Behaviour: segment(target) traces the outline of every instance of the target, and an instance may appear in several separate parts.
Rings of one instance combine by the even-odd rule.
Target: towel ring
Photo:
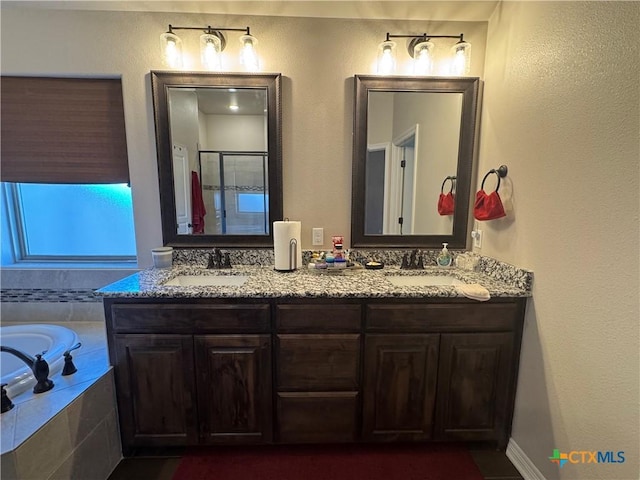
[[[447,193],[452,193],[454,188],[454,181],[456,180],[456,176],[447,176],[444,180],[441,186],[441,194],[443,194],[443,190],[445,185],[447,181],[451,181],[451,187],[449,192]]]
[[[507,165],[502,165],[497,169],[492,169],[487,172],[484,177],[481,184],[481,190],[485,191],[484,190],[484,185],[485,181],[490,174],[496,174],[498,179],[496,188],[495,189],[496,193],[499,189],[502,178],[506,177],[508,170]]]

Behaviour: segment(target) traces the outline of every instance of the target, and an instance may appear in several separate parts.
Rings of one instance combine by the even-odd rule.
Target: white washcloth
[[[457,285],[456,287],[457,291],[466,297],[476,300],[481,301],[486,301],[490,299],[490,295],[488,290],[480,284],[474,283],[476,284],[465,284]]]

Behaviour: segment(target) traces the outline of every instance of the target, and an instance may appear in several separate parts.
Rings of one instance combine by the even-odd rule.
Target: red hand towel
[[[193,234],[203,234],[205,225],[204,218],[206,214],[206,211],[202,195],[202,191],[199,180],[198,175],[195,171],[192,171],[191,193],[192,201],[192,218]]]
[[[441,216],[454,215],[454,209],[455,201],[454,196],[451,192],[445,193],[447,194],[442,193],[440,194],[437,206],[438,212]]]
[[[474,217],[478,220],[483,221],[497,219],[506,216],[500,197],[497,191],[492,192],[488,194],[483,190],[477,191],[474,207]]]

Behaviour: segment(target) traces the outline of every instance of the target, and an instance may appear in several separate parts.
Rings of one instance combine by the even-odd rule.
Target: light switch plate
[[[474,248],[478,248],[478,249],[482,247],[482,240],[483,234],[482,230],[477,229],[473,231],[472,230],[473,246]]]
[[[323,237],[323,228],[312,228],[312,245],[323,245],[324,242]]]

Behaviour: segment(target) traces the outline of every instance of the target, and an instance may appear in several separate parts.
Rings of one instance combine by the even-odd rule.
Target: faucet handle
[[[7,392],[5,388],[8,384],[7,383],[3,383],[2,385],[1,383],[1,411],[0,413],[4,413],[10,410],[14,407],[14,405],[10,398],[8,397]]]
[[[71,351],[75,350],[81,347],[83,345],[79,342],[78,342],[67,350],[67,351],[63,353],[63,356],[69,356]]]
[[[72,359],[74,359],[70,353],[71,351],[76,349],[80,347],[81,343],[79,342],[68,350],[63,354],[64,358],[64,365],[63,370],[61,374],[63,376],[67,376],[77,372],[77,369],[73,363]]]

